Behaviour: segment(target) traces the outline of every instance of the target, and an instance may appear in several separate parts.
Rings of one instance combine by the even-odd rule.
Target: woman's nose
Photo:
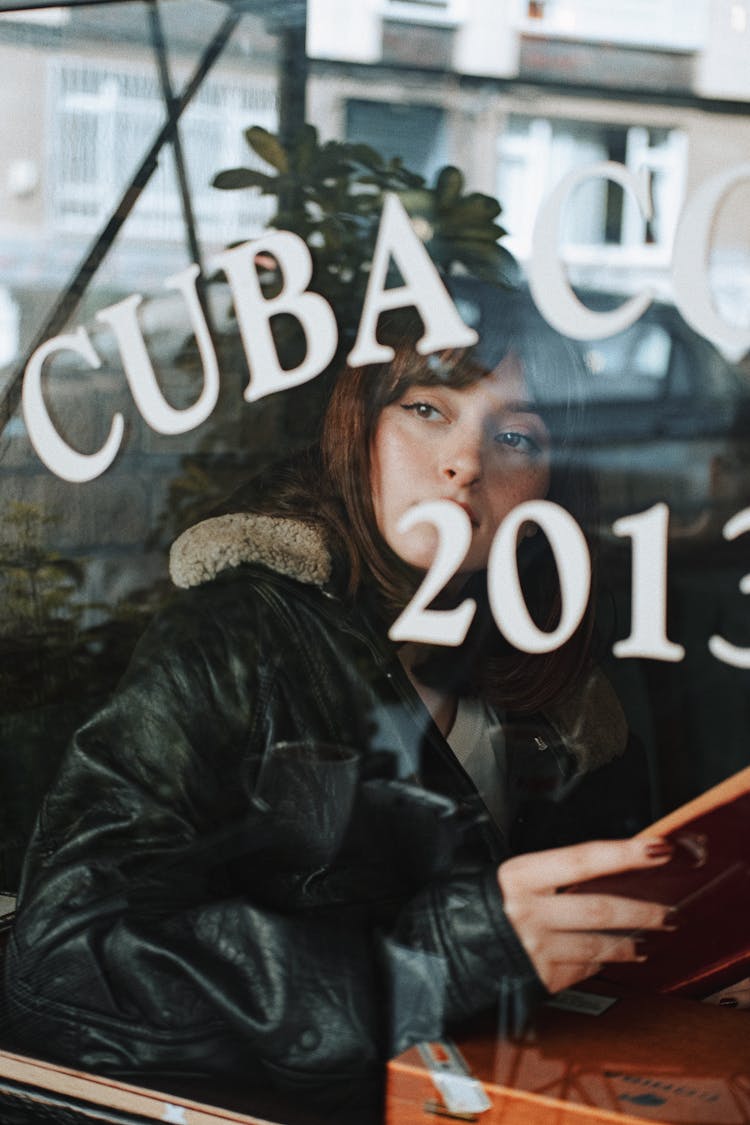
[[[480,479],[482,470],[481,461],[481,451],[478,443],[471,440],[463,440],[459,442],[453,442],[445,452],[443,459],[442,472],[447,479],[463,487],[476,483]]]

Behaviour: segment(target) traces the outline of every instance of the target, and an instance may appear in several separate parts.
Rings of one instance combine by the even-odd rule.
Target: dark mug
[[[286,866],[314,869],[330,864],[338,852],[350,822],[360,775],[361,752],[351,747],[314,740],[277,742],[268,747],[261,763],[254,791],[254,803],[268,814],[268,842],[274,857]]]

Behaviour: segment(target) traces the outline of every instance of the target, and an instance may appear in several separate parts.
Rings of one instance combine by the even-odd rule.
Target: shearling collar
[[[246,563],[260,563],[277,572],[309,585],[323,586],[331,579],[332,561],[323,533],[316,527],[296,519],[249,513],[233,513],[208,519],[187,530],[171,546],[169,567],[171,580],[180,588],[188,588],[209,582],[224,570]]]
[[[174,543],[170,552],[170,576],[177,587],[187,588],[206,584],[223,571],[247,563],[259,563],[274,571],[309,585],[323,587],[331,580],[332,560],[323,532],[318,528],[297,519],[250,513],[233,513],[208,519],[187,530]],[[550,707],[544,716],[556,731],[582,771],[592,769],[621,754],[627,742],[627,724],[619,701],[610,683],[598,668],[593,667],[563,702]]]

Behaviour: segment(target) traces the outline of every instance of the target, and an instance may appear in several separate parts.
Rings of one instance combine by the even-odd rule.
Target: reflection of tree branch
[[[80,599],[86,575],[85,561],[60,556],[46,545],[46,531],[60,520],[45,513],[44,509],[28,502],[10,501],[0,510],[0,716],[70,702],[71,685],[93,700],[107,693],[123,670],[138,635],[165,595],[163,586],[137,591],[113,606]],[[107,620],[94,625],[86,623],[87,615],[104,612]]]

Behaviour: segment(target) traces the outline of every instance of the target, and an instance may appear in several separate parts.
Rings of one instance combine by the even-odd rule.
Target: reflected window
[[[431,180],[440,167],[446,163],[444,113],[439,107],[424,105],[392,105],[388,103],[353,99],[348,102],[346,117],[346,137],[348,141],[366,143],[376,149],[385,160],[401,157],[410,169]]]
[[[453,21],[459,19],[459,0],[385,0],[383,7],[383,16],[388,19],[400,19],[406,21],[443,23],[447,21]]]
[[[622,164],[634,175],[648,174],[654,215],[646,222],[636,202],[618,185],[599,178],[584,182],[572,194],[567,205],[561,236],[563,254],[576,261],[596,259],[604,248],[619,247],[621,260],[669,256],[684,192],[686,139],[680,130],[631,125],[512,116],[498,143],[497,195],[504,205],[504,225],[509,229],[513,250],[524,260],[530,252],[533,227],[540,203],[548,191],[570,171],[606,160]]]
[[[629,44],[642,44],[668,50],[697,50],[702,46],[706,36],[707,0],[621,0],[616,4],[605,4],[598,0],[525,0],[519,5],[521,17],[537,26],[524,28],[547,37]]]
[[[88,230],[105,218],[164,119],[164,103],[158,78],[152,67],[119,68],[82,60],[55,65],[52,70],[53,142],[48,153],[55,227],[66,232]],[[205,239],[227,240],[239,229],[258,234],[271,215],[274,203],[253,193],[221,193],[210,185],[217,168],[239,164],[261,166],[243,141],[243,130],[250,121],[274,132],[277,120],[275,87],[268,85],[246,85],[210,80],[200,89],[180,128],[194,195],[194,206]],[[172,149],[166,149],[126,231],[129,237],[152,236],[176,242],[185,237],[178,184],[174,169]]]

